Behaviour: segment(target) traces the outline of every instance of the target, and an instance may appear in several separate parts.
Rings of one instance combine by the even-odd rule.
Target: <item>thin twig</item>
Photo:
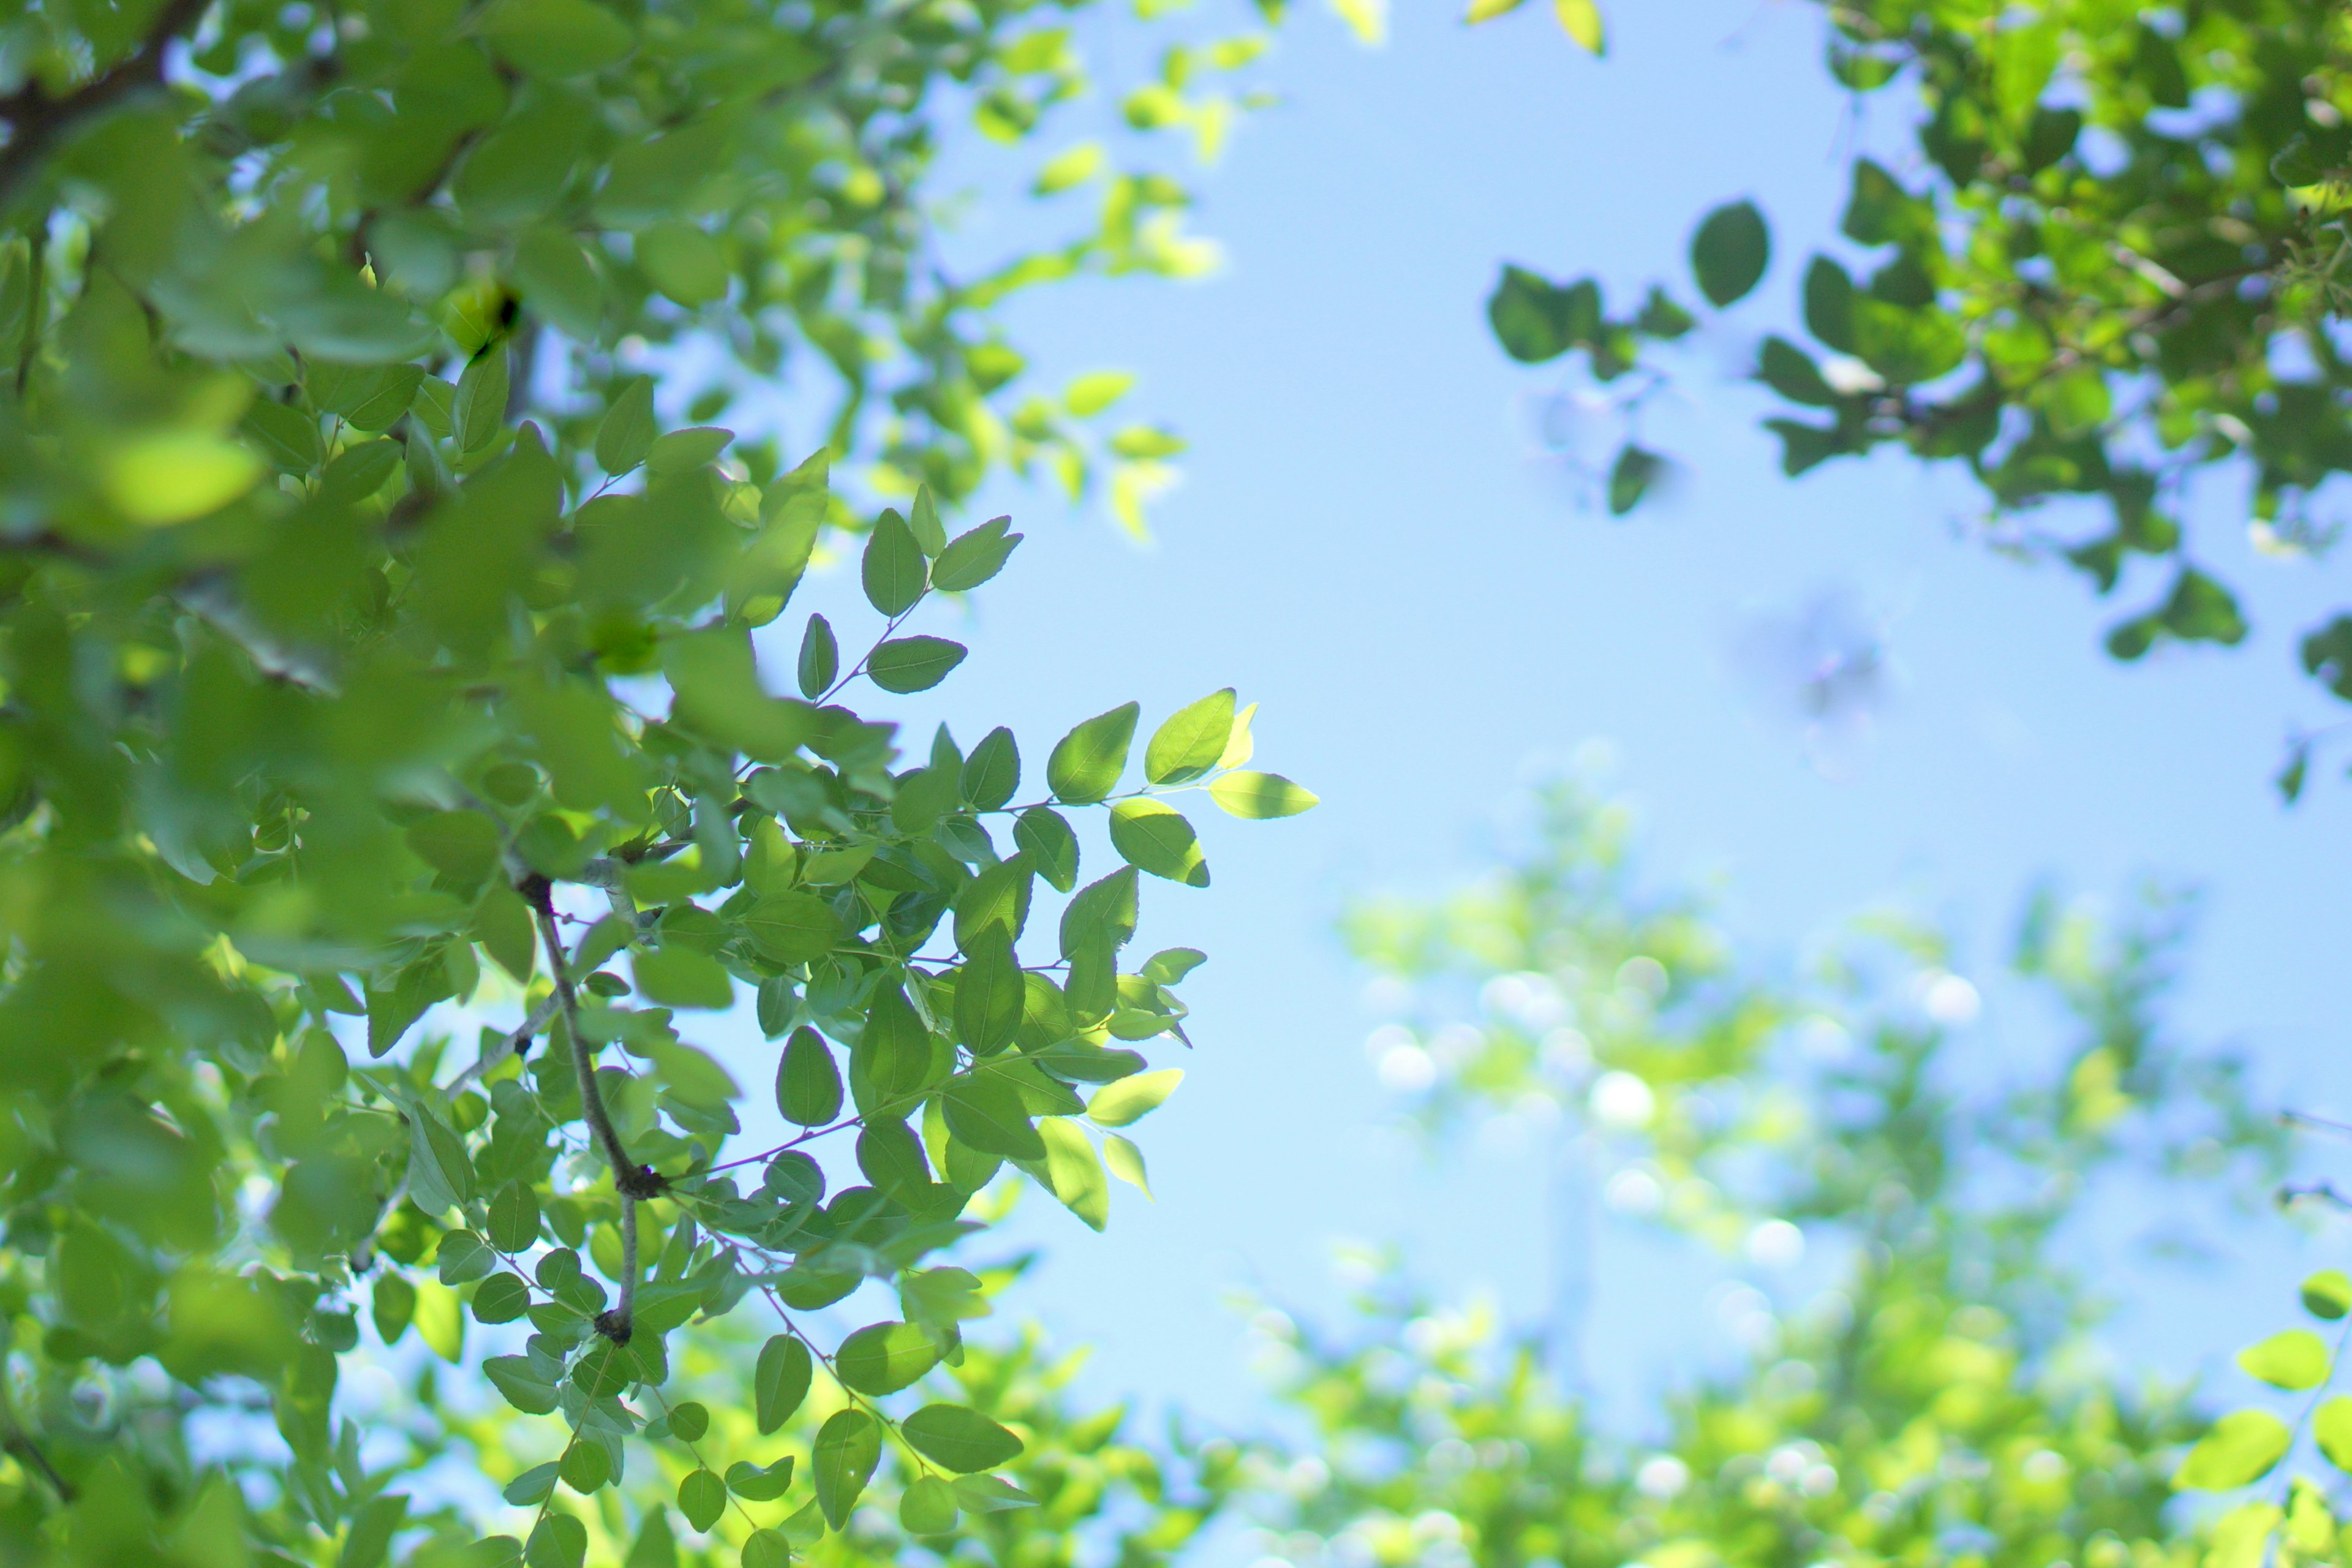
[[[597,1331],[618,1345],[629,1342],[636,1281],[636,1202],[658,1195],[667,1185],[657,1173],[632,1160],[603,1101],[596,1080],[593,1048],[581,1033],[578,1005],[551,902],[551,888],[545,878],[534,874],[524,879],[517,888],[533,910],[543,946],[553,973],[554,992],[564,1024],[585,1119],[604,1155],[620,1197],[624,1263],[615,1306],[596,1319]]]

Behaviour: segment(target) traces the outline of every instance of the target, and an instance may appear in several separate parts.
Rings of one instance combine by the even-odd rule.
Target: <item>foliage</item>
[[[2253,542],[2272,554],[2315,555],[2335,539],[2317,494],[2352,462],[2343,404],[2352,382],[2336,325],[2347,304],[2345,202],[2352,184],[2352,41],[2341,8],[2281,0],[2205,0],[2155,11],[2110,0],[2041,0],[2030,5],[1940,0],[1843,0],[1828,8],[1828,68],[1856,97],[1908,93],[1916,157],[1895,168],[1855,155],[1838,251],[1809,257],[1796,289],[1810,345],[1767,336],[1754,374],[1784,407],[1769,419],[1790,476],[1886,445],[1969,469],[2002,548],[2071,563],[2103,593],[2148,590],[2135,561],[2163,563],[2162,582],[2106,637],[2115,657],[2135,660],[2166,641],[2238,644],[2248,631],[2244,611],[2183,522],[2190,494],[2207,480],[2249,481]],[[1593,377],[1620,387],[1630,417],[1654,384],[1626,374],[1693,326],[1692,314],[1657,292],[1640,311],[1611,316],[1593,279],[1561,284],[1509,266],[1489,303],[1496,337],[1514,360],[1538,363],[1580,351]],[[1737,303],[1762,277],[1769,239],[1753,206],[1735,202],[1699,225],[1690,256],[1700,293],[1717,310]],[[2310,629],[2299,647],[2304,668],[2337,697],[2352,699],[2352,615]],[[1636,438],[1621,454],[1609,503],[1620,514],[1638,503],[1658,463]],[[2098,501],[2105,525],[2085,532],[2074,507],[2044,522],[2045,505],[2069,497]],[[2286,783],[2300,788],[2304,747],[2296,745]]]
[[[483,1455],[552,1441],[524,1534],[463,1548],[468,1561],[576,1568],[635,1438],[678,1489],[664,1542],[762,1505],[785,1522],[729,1536],[757,1568],[847,1524],[888,1447],[920,1534],[1026,1500],[999,1478],[1023,1440],[960,1396],[898,1418],[934,1363],[969,1367],[959,1324],[985,1308],[976,1277],[939,1258],[996,1212],[971,1200],[1009,1165],[1101,1227],[1110,1172],[1143,1179],[1125,1129],[1175,1085],[1133,1047],[1182,1037],[1187,948],[1133,962],[1139,872],[1205,886],[1202,846],[1170,796],[1198,789],[1240,817],[1286,816],[1314,797],[1248,763],[1251,711],[1222,689],[1151,730],[1133,784],[1134,703],[1076,726],[1027,791],[1015,737],[997,728],[965,752],[945,728],[912,758],[861,696],[935,688],[967,651],[909,619],[992,578],[1022,541],[1003,518],[950,534],[946,514],[995,466],[1087,461],[1079,426],[1124,386],[1095,376],[1039,414],[987,311],[1010,290],[1087,269],[1181,271],[1181,190],[1160,175],[1095,174],[1104,205],[1079,238],[971,282],[943,276],[925,226],[928,168],[958,117],[1016,144],[1083,83],[1060,13],[1030,4],[771,6],[719,0],[401,0],[350,6],[151,0],[1,12],[5,386],[0,389],[0,1166],[6,1175],[4,1552],[12,1561],[378,1563],[415,1528],[457,1550],[476,1516],[401,1488],[446,1447],[474,1381],[363,1431],[340,1373],[364,1342],[478,1366],[502,1403],[469,1427]],[[708,422],[761,379],[822,362],[839,384],[827,447],[787,469],[776,438],[669,424],[646,370],[720,366],[687,416]],[[791,700],[768,692],[755,633],[777,621],[832,527],[865,531],[858,574],[880,630],[853,658],[811,616]],[[774,1055],[777,1109],[803,1131],[767,1150],[735,1143],[749,1089],[688,1037],[748,992]],[[721,1376],[695,1347],[741,1304],[773,1317],[765,1344],[690,1416],[672,1377]],[[1246,41],[1202,53],[1137,124],[1202,128],[1205,70],[1246,62]],[[461,1066],[427,1010],[467,998],[520,1015]],[[873,511],[832,489],[830,464],[868,451],[906,505]],[[860,1290],[895,1315],[836,1339],[808,1316]],[[1117,860],[1082,887],[1079,819],[1099,809]],[[753,1456],[757,1436],[824,1415],[808,1447]],[[1029,925],[1038,884],[1069,897],[1055,941]],[[1113,449],[1156,462],[1169,443],[1119,437]]]
[[[1776,980],[1739,956],[1694,899],[1646,894],[1627,868],[1622,812],[1565,788],[1549,796],[1537,848],[1489,882],[1433,906],[1386,901],[1356,917],[1357,947],[1414,995],[1410,1019],[1373,1037],[1387,1080],[1409,1086],[1433,1129],[1499,1115],[1601,1143],[1611,1205],[1759,1258],[1804,1241],[1832,1256],[1833,1287],[1784,1319],[1751,1287],[1732,1291],[1748,1351],[1733,1372],[1679,1377],[1652,1430],[1612,1431],[1546,1373],[1535,1342],[1500,1333],[1490,1313],[1438,1305],[1394,1269],[1375,1275],[1348,1331],[1328,1335],[1269,1312],[1259,1320],[1290,1400],[1312,1420],[1312,1443],[1263,1445],[1251,1493],[1270,1553],[1297,1563],[1689,1568],[1735,1562],[2194,1564],[2203,1543],[2167,1515],[2174,1461],[2202,1426],[2176,1390],[2137,1388],[2089,1353],[2100,1296],[2077,1268],[2075,1220],[2104,1182],[2127,1182],[2135,1205],[2268,1171],[2276,1135],[2248,1115],[2230,1062],[2183,1051],[2157,1022],[2182,922],[2174,903],[2143,900],[2116,927],[2044,896],[2032,904],[2011,966],[2020,983],[2058,1003],[2066,1038],[2005,1051],[1957,1032],[1964,993],[1934,934],[1891,920],[1868,922],[1796,981]]]

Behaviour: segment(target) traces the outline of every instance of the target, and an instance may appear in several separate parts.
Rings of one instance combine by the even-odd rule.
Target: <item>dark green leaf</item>
[[[1769,258],[1769,235],[1765,220],[1752,202],[1743,200],[1716,208],[1703,220],[1692,240],[1690,260],[1701,293],[1715,306],[1726,307],[1750,292],[1764,274]]]

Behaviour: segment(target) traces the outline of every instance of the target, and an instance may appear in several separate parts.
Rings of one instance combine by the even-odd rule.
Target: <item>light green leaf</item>
[[[1048,758],[1047,781],[1055,798],[1068,804],[1090,804],[1103,799],[1117,784],[1124,770],[1140,707],[1131,701],[1080,723],[1057,743]]]
[[[2192,1448],[2174,1477],[2174,1485],[2184,1489],[2226,1490],[2247,1485],[2270,1471],[2291,1446],[2289,1430],[2278,1418],[2263,1410],[2236,1410],[2220,1418]]]
[[[1098,1089],[1087,1103],[1087,1118],[1104,1127],[1124,1127],[1137,1121],[1167,1100],[1184,1078],[1183,1069],[1169,1068],[1123,1078]]]
[[[1129,863],[1144,871],[1192,887],[1208,887],[1211,875],[1194,829],[1186,818],[1160,800],[1146,797],[1123,800],[1113,805],[1109,827],[1113,847]]]
[[[899,1517],[902,1527],[914,1536],[939,1535],[952,1531],[961,1516],[956,1496],[947,1479],[925,1474],[908,1484],[900,1500]]]
[[[1151,1197],[1144,1158],[1139,1147],[1129,1141],[1116,1134],[1106,1134],[1102,1149],[1103,1161],[1109,1173],[1140,1190],[1148,1199]]]
[[[1563,30],[1577,45],[1596,57],[1606,54],[1606,43],[1604,23],[1596,0],[1554,0],[1556,20]]]
[[[1223,774],[1208,785],[1213,801],[1230,815],[1247,819],[1278,818],[1297,815],[1320,803],[1313,793],[1277,774],[1261,772],[1241,771]]]
[[[698,1531],[708,1531],[724,1513],[727,1500],[727,1489],[721,1477],[706,1468],[698,1468],[680,1480],[677,1495],[679,1510],[692,1528]]]
[[[835,1372],[844,1385],[857,1393],[874,1395],[891,1394],[912,1384],[939,1363],[940,1350],[924,1330],[906,1322],[883,1322],[861,1328],[843,1342],[835,1359]]]
[[[2315,1387],[2327,1380],[2331,1357],[2320,1337],[2306,1329],[2280,1332],[2239,1352],[2235,1359],[2240,1368],[2259,1380],[2283,1389],[2302,1390]]]
[[[1181,784],[1202,776],[1213,769],[1226,750],[1233,732],[1236,692],[1227,687],[1191,704],[1162,722],[1148,744],[1144,768],[1146,779],[1156,784]]]
[[[2329,1397],[2318,1405],[2312,1416],[2313,1436],[2324,1457],[2339,1470],[2352,1474],[2352,1397],[2339,1394]]]
[[[1045,1146],[1045,1170],[1048,1186],[1058,1199],[1093,1230],[1101,1231],[1108,1216],[1108,1187],[1102,1163],[1091,1142],[1067,1117],[1051,1116],[1040,1119],[1036,1129]]]

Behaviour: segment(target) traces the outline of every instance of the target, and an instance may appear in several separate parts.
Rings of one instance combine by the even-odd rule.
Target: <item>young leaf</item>
[[[1279,818],[1297,815],[1318,804],[1318,796],[1281,776],[1271,773],[1242,771],[1223,774],[1210,784],[1209,792],[1216,805],[1232,816],[1246,819]]]
[[[1155,784],[1189,784],[1214,768],[1231,739],[1235,708],[1235,691],[1228,687],[1190,704],[1162,723],[1148,743],[1144,769],[1147,779]]]
[[[1604,24],[1596,0],[1554,0],[1556,18],[1563,30],[1579,47],[1598,58],[1606,52]]]
[[[2315,1387],[2327,1379],[2331,1359],[2325,1342],[2308,1330],[2291,1330],[2273,1336],[2240,1351],[2235,1359],[2240,1368],[2252,1376],[2273,1386],[2289,1390],[2303,1390]]]
[[[2221,1417],[2192,1448],[2173,1479],[2175,1486],[2184,1489],[2229,1490],[2250,1483],[2267,1473],[2285,1453],[2290,1444],[2290,1432],[2279,1419],[2266,1412],[2250,1409],[2233,1412]]]
[[[989,1417],[962,1405],[933,1403],[907,1416],[900,1428],[909,1443],[926,1458],[950,1470],[964,1474],[987,1470],[1011,1462],[1024,1451],[1021,1439]]]
[[[855,1406],[835,1413],[822,1426],[814,1445],[813,1464],[817,1501],[827,1523],[836,1530],[842,1529],[875,1468],[880,1455],[880,1430],[871,1416]]]
[[[1047,781],[1055,798],[1066,804],[1089,804],[1101,800],[1116,786],[1125,767],[1140,705],[1131,701],[1080,723],[1057,743],[1048,758]]]
[[[1087,1103],[1087,1117],[1101,1127],[1123,1127],[1134,1123],[1167,1100],[1184,1077],[1182,1069],[1170,1068],[1124,1078],[1099,1089]]]
[[[867,599],[880,614],[895,618],[912,607],[922,595],[927,584],[927,564],[919,545],[898,511],[885,509],[871,531],[861,562],[861,582]]]
[[[1144,1158],[1139,1147],[1129,1140],[1115,1134],[1107,1134],[1103,1142],[1102,1157],[1108,1173],[1141,1191],[1148,1199],[1151,1197]]]
[[[2352,1474],[2352,1397],[2338,1394],[2323,1401],[2313,1414],[2311,1429],[2323,1456],[2339,1470]]]
[[[1042,1119],[1036,1128],[1046,1150],[1045,1171],[1048,1184],[1055,1195],[1093,1230],[1101,1231],[1107,1224],[1108,1210],[1108,1187],[1100,1158],[1084,1133],[1066,1117],[1054,1116]]]

